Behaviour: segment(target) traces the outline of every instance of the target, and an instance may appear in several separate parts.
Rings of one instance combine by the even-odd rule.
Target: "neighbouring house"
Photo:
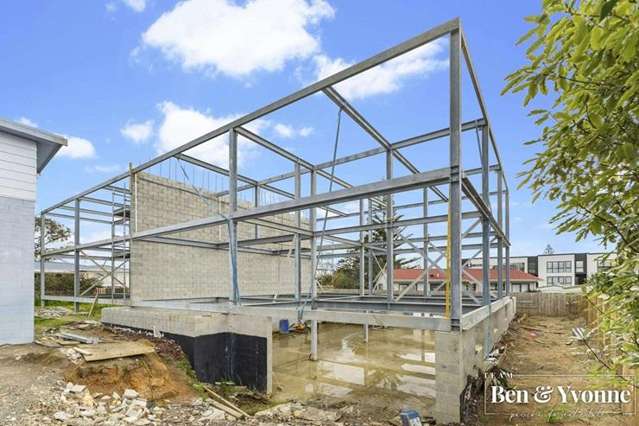
[[[414,269],[395,269],[394,273],[395,291],[401,291],[418,279],[414,292],[418,294],[422,294],[424,290],[424,282],[423,269],[416,268]],[[517,269],[511,269],[510,276],[512,292],[526,292],[537,291],[540,279],[536,276]],[[465,268],[466,273],[462,274],[463,284],[475,293],[481,293],[481,286],[477,285],[482,281],[482,268]],[[431,288],[434,292],[443,291],[443,287],[438,289],[447,279],[447,274],[445,270],[437,269],[431,269],[429,272],[429,280]],[[497,287],[498,271],[494,268],[490,268],[490,275],[491,289],[495,290]],[[380,278],[380,283],[385,283],[385,276]],[[505,283],[505,270],[503,277]]]
[[[33,342],[34,328],[34,284],[33,269],[34,247],[34,220],[37,176],[61,147],[68,143],[65,138],[28,126],[0,119],[0,319],[0,344],[17,344]]]
[[[510,261],[511,267],[539,277],[539,286],[541,290],[552,289],[563,289],[577,286],[582,284],[593,275],[609,268],[614,260],[614,254],[607,257],[605,253],[557,253],[528,256],[511,256]],[[482,259],[481,257],[468,260],[470,268],[482,267]],[[497,266],[497,257],[491,257],[489,261],[491,268]]]

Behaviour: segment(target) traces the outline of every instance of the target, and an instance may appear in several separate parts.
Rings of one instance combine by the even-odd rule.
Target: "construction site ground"
[[[593,353],[583,342],[574,338],[572,329],[581,328],[588,332],[585,321],[582,317],[556,317],[530,316],[523,314],[516,318],[498,345],[503,352],[498,367],[514,375],[508,382],[509,386],[524,388],[544,384],[545,380],[550,385],[569,384],[577,388],[589,389],[606,388],[613,380],[601,376],[614,374],[601,365]],[[495,425],[516,424],[534,425],[545,424],[556,424],[576,426],[593,425],[612,426],[639,425],[639,418],[635,415],[601,415],[593,406],[590,413],[573,405],[552,404],[546,405],[530,403],[515,406],[502,404],[488,407],[489,415],[485,414],[483,391],[475,401],[474,413],[467,418],[467,424]],[[597,352],[599,343],[595,335],[589,339],[589,345]],[[522,378],[515,375],[534,375],[535,377]],[[611,411],[611,407],[606,407],[606,411]]]
[[[0,425],[127,425],[172,424],[213,425],[220,424],[251,425],[288,424],[401,425],[398,411],[381,406],[378,410],[367,407],[361,410],[356,402],[347,402],[309,394],[297,401],[278,390],[268,397],[232,383],[203,384],[198,381],[179,347],[171,341],[145,333],[103,327],[97,320],[100,314],[98,308],[90,318],[85,310],[75,314],[67,305],[36,309],[36,342],[28,345],[0,346]],[[89,362],[82,355],[83,347],[92,347],[80,342],[59,338],[62,332],[99,339],[98,346],[106,343],[142,342],[155,348],[151,353]]]

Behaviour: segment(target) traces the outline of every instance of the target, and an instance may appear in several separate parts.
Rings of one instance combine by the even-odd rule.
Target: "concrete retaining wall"
[[[229,314],[204,313],[193,311],[132,307],[114,307],[102,309],[102,323],[149,331],[160,332],[177,342],[186,354],[199,379],[208,382],[223,380],[230,380],[268,393],[272,392],[272,337],[271,318]]]
[[[492,331],[492,340],[493,344],[499,341],[508,328],[515,315],[516,307],[515,301],[511,300],[482,321],[470,328],[462,331],[440,332],[435,332],[436,369],[436,395],[433,415],[438,423],[457,423],[461,421],[462,395],[469,377],[476,377],[485,370],[485,334],[488,330]]]
[[[131,298],[134,304],[138,300],[152,300],[211,297],[227,297],[230,293],[229,255],[227,250],[221,250],[137,241],[133,241],[131,253]],[[132,227],[136,232],[228,212],[228,204],[226,198],[217,198],[211,193],[203,192],[199,194],[190,186],[175,181],[144,173],[138,173],[132,181]],[[294,261],[291,250],[291,256],[276,256],[242,252],[238,253],[238,274],[241,295],[275,294],[294,293]],[[228,242],[227,226],[217,226],[172,234],[166,236],[209,242]],[[255,225],[242,223],[238,227],[238,240],[255,238]],[[309,288],[310,260],[302,259],[302,284],[305,292]],[[275,222],[294,224],[293,214],[281,214],[268,219]],[[282,235],[281,231],[259,226],[259,237],[268,237]],[[293,245],[288,243],[281,245],[260,245],[261,248],[287,249]]]

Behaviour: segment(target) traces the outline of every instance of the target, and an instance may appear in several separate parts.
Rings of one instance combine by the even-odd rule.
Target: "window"
[[[578,273],[584,273],[584,261],[576,261],[575,268],[575,272]]]
[[[606,260],[598,259],[597,262],[597,270],[600,271],[605,271],[609,270],[612,266],[612,261],[610,260]]]
[[[547,278],[547,284],[549,285],[553,285],[568,286],[572,285],[573,281],[571,276],[550,276],[548,277]]]
[[[523,262],[514,262],[516,263],[511,263],[511,269],[515,269],[521,271],[525,271],[525,263]]]
[[[572,272],[572,261],[548,261],[546,264],[546,269],[548,273],[568,273]]]

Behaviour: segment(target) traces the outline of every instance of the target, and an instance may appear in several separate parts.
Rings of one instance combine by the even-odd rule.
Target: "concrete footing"
[[[433,416],[438,423],[457,423],[461,421],[463,393],[467,384],[469,377],[475,378],[486,370],[485,354],[490,352],[492,348],[484,348],[485,342],[485,331],[490,331],[492,336],[491,342],[498,342],[509,326],[516,313],[515,300],[511,299],[470,328],[458,331],[443,332],[439,331],[435,332],[435,361],[436,395]]]
[[[199,379],[208,382],[229,380],[269,394],[272,390],[272,318],[258,318],[251,316],[231,314],[206,313],[189,311],[131,307],[114,307],[102,309],[102,323],[150,331],[160,332],[174,340],[182,347]]]

